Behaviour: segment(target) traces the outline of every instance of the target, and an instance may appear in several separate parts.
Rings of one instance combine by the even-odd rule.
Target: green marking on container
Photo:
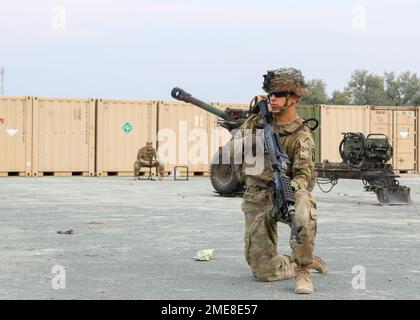
[[[124,124],[122,128],[125,133],[127,134],[131,132],[133,128],[131,124],[128,122]]]

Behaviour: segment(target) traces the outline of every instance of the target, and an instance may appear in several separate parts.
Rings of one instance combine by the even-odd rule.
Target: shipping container
[[[390,142],[392,142],[393,136],[392,131],[393,133],[393,110],[390,108],[382,107],[378,107],[372,106],[370,114],[370,133],[376,133],[385,134],[388,138]]]
[[[97,102],[97,137],[96,160],[96,170],[98,176],[114,175],[125,176],[133,176],[133,165],[137,158],[137,153],[139,149],[145,146],[148,140],[152,141],[155,148],[156,145],[157,102],[150,100],[107,100],[99,99]]]
[[[400,172],[398,173],[415,173],[416,169],[416,137],[417,133],[416,126],[416,111],[414,107],[398,107],[394,112],[394,140],[395,144],[394,149],[394,168]]]
[[[32,97],[0,97],[0,176],[16,175],[23,176],[30,176],[32,173]]]
[[[93,176],[95,172],[94,169],[95,145],[95,101],[92,99],[67,99],[43,98],[33,97],[33,155],[32,168],[33,176],[52,175],[76,175]]]
[[[198,175],[204,175],[208,173],[209,159],[209,130],[210,114],[206,111],[194,105],[181,102],[168,102],[160,101],[158,105],[158,152],[160,159],[165,163],[165,171],[172,173],[175,166],[188,166],[191,174]]]
[[[370,106],[344,105],[321,105],[320,108],[321,119],[320,132],[321,149],[320,150],[320,161],[327,160],[331,162],[341,162],[342,160],[339,151],[339,145],[343,137],[343,133],[350,132],[360,132],[365,135],[369,134],[370,126]]]
[[[388,138],[389,142],[392,146],[394,145],[393,136],[393,111],[388,108],[377,108],[372,105],[370,113],[370,132],[368,133],[375,134],[385,134]],[[388,162],[389,164],[394,165],[394,155]]]
[[[393,153],[392,164],[394,169],[401,173],[415,173],[417,164],[417,151],[416,147],[417,131],[417,116],[415,107],[407,106],[390,107],[386,106],[371,106],[371,133],[382,133],[387,135],[393,148]]]

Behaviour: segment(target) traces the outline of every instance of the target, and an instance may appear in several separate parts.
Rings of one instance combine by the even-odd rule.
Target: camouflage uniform
[[[297,222],[303,227],[300,233],[302,243],[298,244],[293,235],[290,233],[290,246],[292,250],[291,257],[277,254],[277,221],[287,223],[278,217],[277,212],[270,199],[267,187],[267,183],[272,177],[267,156],[264,153],[264,170],[254,176],[244,171],[253,166],[245,163],[236,166],[237,173],[245,180],[246,186],[242,204],[242,210],[245,215],[245,257],[252,270],[254,277],[261,281],[276,281],[294,276],[294,267],[299,266],[310,266],[315,260],[313,254],[317,224],[316,203],[310,193],[314,186],[316,174],[314,169],[315,155],[315,145],[310,129],[303,123],[303,118],[297,117],[292,123],[285,125],[276,125],[284,152],[288,155],[290,162],[287,173],[291,180],[291,184],[295,191],[295,206]],[[230,145],[231,155],[234,151],[234,142],[244,143],[245,129],[252,129],[253,140],[254,146],[256,129],[264,126],[260,115],[254,115],[246,120],[232,140]]]
[[[147,147],[143,147],[138,151],[137,155],[137,159],[134,163],[134,177],[138,177],[140,173],[141,167],[152,167],[150,166],[156,167],[158,171],[160,176],[163,177],[164,173],[164,165],[153,159],[156,159],[156,151],[154,148],[148,149]],[[150,163],[152,160],[152,166]]]

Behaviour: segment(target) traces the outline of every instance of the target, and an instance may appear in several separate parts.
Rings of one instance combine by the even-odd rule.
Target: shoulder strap
[[[312,131],[316,130],[319,124],[319,121],[317,119],[313,118],[307,118],[309,119],[304,119],[303,124],[304,125],[305,125]],[[314,122],[316,124],[311,127],[308,123],[310,122]]]

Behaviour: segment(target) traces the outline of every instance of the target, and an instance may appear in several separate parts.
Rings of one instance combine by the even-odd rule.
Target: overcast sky
[[[315,78],[324,79],[329,94],[336,89],[342,89],[355,69],[364,68],[381,75],[384,70],[400,72],[408,70],[420,73],[420,3],[414,0],[324,1],[235,0],[231,1],[211,0],[198,1],[186,0],[114,0],[1,0],[0,5],[0,65],[5,68],[5,95],[13,96],[30,95],[47,97],[153,99],[172,100],[169,90],[178,85],[205,101],[246,102],[261,92],[262,76],[268,69],[291,66],[301,69],[307,80]]]

